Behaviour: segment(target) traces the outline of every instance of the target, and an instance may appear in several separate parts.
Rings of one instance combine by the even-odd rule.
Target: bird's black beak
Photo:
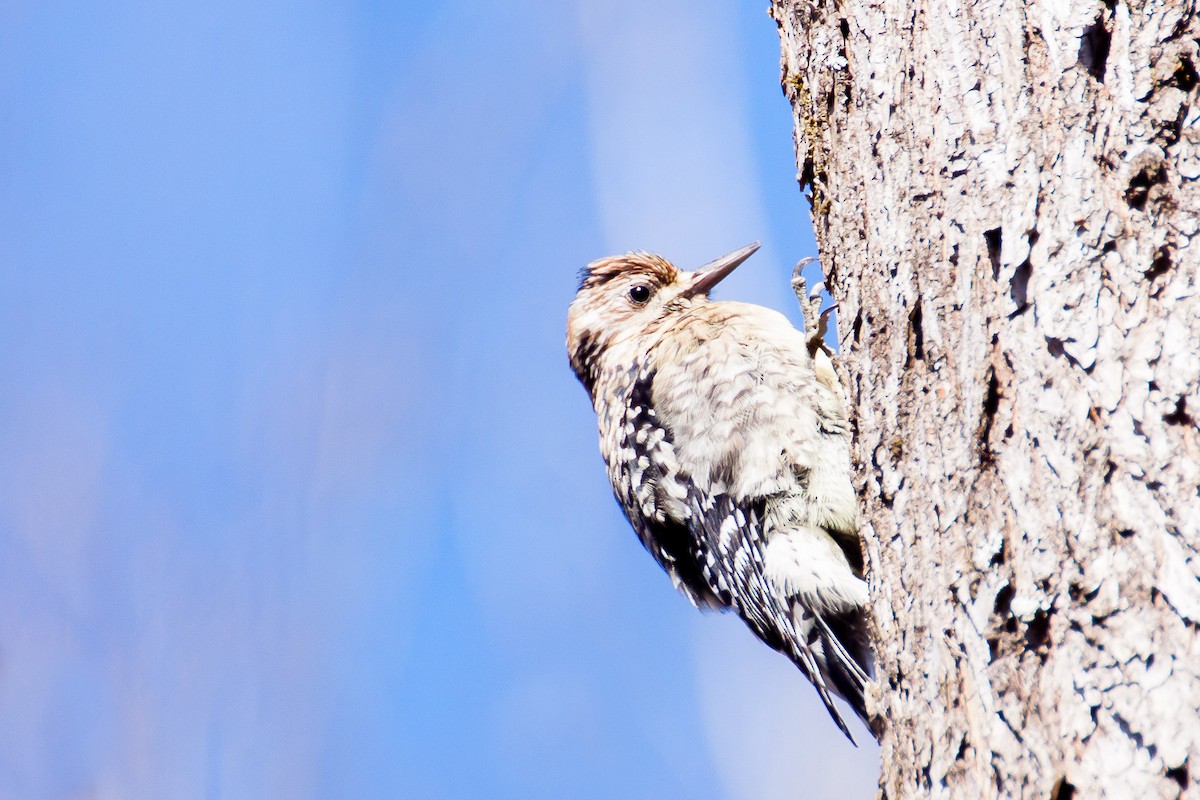
[[[747,246],[719,258],[711,262],[693,273],[692,282],[682,293],[686,298],[700,294],[705,294],[760,248],[760,242],[755,242]]]

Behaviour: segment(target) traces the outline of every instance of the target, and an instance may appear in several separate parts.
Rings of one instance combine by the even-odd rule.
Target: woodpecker
[[[855,742],[831,695],[841,695],[866,723],[864,692],[873,670],[864,613],[868,602],[849,463],[849,432],[836,373],[813,325],[808,336],[794,328],[782,314],[757,305],[710,301],[708,291],[759,248],[756,242],[689,273],[659,256],[639,251],[589,263],[568,313],[567,346],[571,367],[589,394],[598,420],[600,448],[617,501],[646,548],[688,600],[701,609],[733,610],[760,640],[790,658],[814,686],[839,729]]]

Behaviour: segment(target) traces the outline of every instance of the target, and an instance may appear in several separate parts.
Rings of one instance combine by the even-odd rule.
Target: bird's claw
[[[828,310],[824,312],[820,311],[821,297],[825,287],[823,281],[819,281],[809,290],[802,273],[805,266],[817,260],[812,257],[807,257],[798,261],[793,270],[791,284],[804,318],[805,332],[811,349],[821,343],[828,328]]]
[[[791,279],[791,284],[798,295],[804,293],[796,287],[804,286],[805,283],[802,275],[804,267],[818,260],[814,257],[806,257],[799,260],[794,267]]]
[[[829,323],[833,313],[837,310],[838,306],[836,303],[820,312],[816,329],[810,336],[810,348],[817,346],[824,346],[825,337],[829,329]]]
[[[823,281],[819,281],[809,290],[808,299],[810,303],[819,301],[822,294],[825,290],[825,286]]]

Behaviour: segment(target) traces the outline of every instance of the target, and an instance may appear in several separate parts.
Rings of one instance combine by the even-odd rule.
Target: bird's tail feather
[[[791,653],[791,657],[809,677],[819,696],[836,725],[852,744],[857,747],[857,742],[848,727],[830,692],[830,688],[825,681],[826,670],[822,669],[812,651],[806,647],[795,647]]]
[[[866,684],[873,678],[873,660],[861,609],[838,614],[822,613],[795,601],[792,606],[795,639],[788,638],[787,646],[778,648],[787,652],[813,684],[828,712],[839,728],[853,744],[857,744],[839,708],[832,699],[835,694],[847,701],[877,740],[880,732],[870,723],[865,706]]]
[[[848,702],[864,723],[871,727],[865,704],[865,686],[873,678],[873,660],[861,614],[854,612],[827,616],[813,611],[824,656],[823,670],[834,690]]]

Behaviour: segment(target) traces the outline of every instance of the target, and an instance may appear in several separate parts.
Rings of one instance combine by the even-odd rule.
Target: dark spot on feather
[[[593,394],[599,370],[599,357],[601,349],[599,341],[592,334],[585,334],[580,339],[576,348],[570,357],[570,363],[575,374],[589,394]]]

